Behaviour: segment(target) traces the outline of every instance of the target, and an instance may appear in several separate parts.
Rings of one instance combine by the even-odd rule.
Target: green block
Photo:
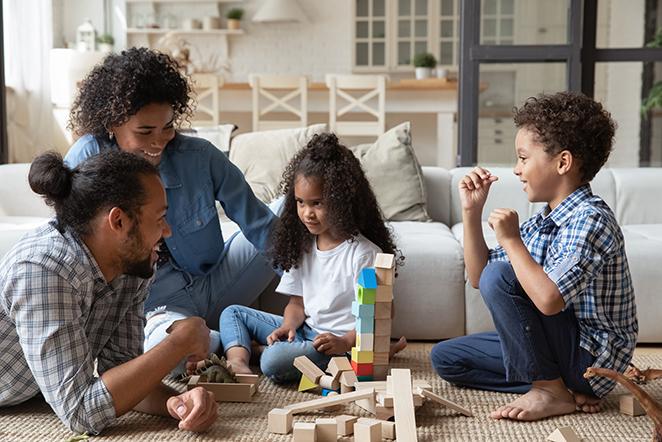
[[[376,298],[376,289],[369,289],[365,288],[358,284],[357,291],[357,299],[359,304],[375,304]]]

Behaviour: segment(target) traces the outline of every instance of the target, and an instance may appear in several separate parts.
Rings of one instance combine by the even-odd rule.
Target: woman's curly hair
[[[313,243],[313,236],[299,219],[294,192],[295,181],[300,177],[314,177],[320,179],[323,190],[324,203],[327,209],[327,221],[334,235],[341,238],[350,239],[354,238],[360,233],[380,248],[385,253],[401,255],[396,248],[390,229],[386,226],[375,196],[358,160],[350,150],[340,144],[335,134],[326,133],[313,136],[305,148],[298,152],[290,162],[284,172],[280,188],[285,196],[283,212],[273,232],[273,244],[271,253],[275,266],[285,271],[297,267],[303,254],[310,251]]]
[[[147,48],[131,48],[118,54],[110,54],[88,74],[81,84],[71,110],[68,128],[78,135],[89,134],[97,136],[107,136],[110,129],[124,123],[146,105],[154,103],[166,103],[172,106],[174,114],[174,123],[177,127],[184,121],[189,121],[193,112],[191,101],[191,86],[187,77],[183,75],[177,62],[167,55]]]
[[[531,97],[518,109],[514,109],[514,122],[517,127],[532,130],[536,135],[537,139],[544,147],[546,153],[554,155],[564,150],[570,151],[575,159],[578,159],[582,182],[590,182],[607,160],[612,149],[616,125],[609,112],[605,110],[601,104],[582,94],[573,92],[560,92],[553,94],[541,94],[536,97]]]

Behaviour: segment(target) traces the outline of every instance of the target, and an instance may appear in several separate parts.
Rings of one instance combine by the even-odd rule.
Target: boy
[[[589,366],[612,368],[623,373],[631,359],[636,342],[638,329],[632,284],[625,252],[623,236],[612,211],[601,198],[592,194],[589,183],[606,161],[612,148],[615,125],[608,112],[598,103],[580,94],[563,92],[530,99],[515,112],[517,163],[514,170],[531,202],[547,202],[546,208],[519,226],[517,212],[510,209],[496,209],[489,216],[488,223],[495,232],[499,246],[488,251],[481,229],[481,214],[491,186],[499,178],[478,166],[459,182],[464,226],[464,254],[468,277],[473,287],[479,288],[494,320],[496,332],[475,334],[438,343],[432,350],[431,361],[442,378],[457,385],[488,390],[526,394],[489,414],[494,419],[505,418],[530,421],[574,412],[577,408],[587,412],[598,412],[600,399],[613,389],[614,381],[598,377],[587,380],[582,375]]]

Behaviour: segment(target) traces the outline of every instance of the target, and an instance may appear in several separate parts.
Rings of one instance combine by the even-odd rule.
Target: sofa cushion
[[[0,260],[18,241],[26,233],[47,222],[49,218],[18,216],[0,216]]]
[[[389,130],[380,136],[374,143],[355,146],[351,148],[360,161],[386,219],[394,221],[426,221],[430,219],[426,211],[426,195],[422,171],[412,147],[412,142],[409,122],[405,122]]]
[[[265,202],[270,202],[278,196],[280,183],[284,169],[296,152],[303,148],[314,134],[325,132],[327,128],[326,124],[317,124],[305,128],[273,130],[240,134],[233,138],[230,147],[230,160],[241,170],[252,189],[258,198]]]

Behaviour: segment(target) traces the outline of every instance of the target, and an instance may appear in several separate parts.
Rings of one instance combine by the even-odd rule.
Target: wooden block
[[[377,289],[377,283],[376,272],[374,268],[365,268],[361,270],[358,279],[358,284],[365,288],[370,289]]]
[[[354,391],[354,388],[352,387],[341,383],[340,389],[340,393],[342,394]]]
[[[338,404],[338,405],[331,406],[326,408],[325,409],[326,412],[331,412],[340,410],[343,406],[342,404]],[[338,391],[329,391],[326,397],[331,397],[336,396],[340,394]]]
[[[393,387],[394,407],[397,437],[397,440],[401,442],[417,442],[416,424],[412,390],[411,373],[410,369],[392,369],[391,373]]]
[[[335,418],[337,423],[337,435],[344,436],[348,436],[353,434],[353,428],[354,424],[358,419],[358,417],[349,415],[340,415]]]
[[[341,356],[331,358],[326,370],[329,374],[335,378],[339,378],[343,372],[348,371],[352,371],[352,368],[350,362],[345,356]]]
[[[355,442],[381,442],[381,424],[373,419],[360,418],[354,425],[354,438]]]
[[[372,389],[378,392],[386,392],[386,381],[361,381],[355,383],[354,386],[357,390]]]
[[[355,402],[355,406],[356,405],[372,414],[376,414],[376,401],[374,396],[369,398],[358,400]]]
[[[378,365],[373,363],[373,378],[376,380],[385,380],[389,370],[389,365]]]
[[[196,375],[190,378],[186,388],[189,390],[201,386],[213,394],[217,402],[253,402],[253,395],[258,391],[259,375],[247,375],[237,376],[238,383],[212,383],[204,382],[205,379],[202,376]]]
[[[325,409],[336,405],[349,403],[357,400],[369,398],[374,398],[375,392],[371,389],[367,389],[358,391],[326,397],[289,405],[283,408],[291,410],[296,414],[308,411]]]
[[[271,410],[268,414],[268,428],[270,432],[280,434],[287,434],[292,431],[293,425],[293,414],[291,410],[289,410],[278,408],[276,408]]]
[[[380,405],[376,405],[375,415],[377,419],[386,421],[392,419],[394,416],[394,408],[392,407],[385,407]]]
[[[353,301],[351,311],[353,316],[360,318],[370,319],[375,317],[375,304],[362,304],[356,301]]]
[[[374,336],[374,347],[373,351],[378,352],[390,352],[390,344],[391,340],[390,335],[382,335]]]
[[[387,439],[394,440],[396,437],[395,422],[387,421],[383,420],[381,421],[382,429],[382,437],[383,439]]]
[[[359,351],[356,347],[352,347],[351,352],[351,360],[360,364],[369,363],[373,363],[374,356],[372,351]]]
[[[351,363],[353,370],[357,376],[372,376],[373,372],[373,364],[369,363],[359,363],[353,360],[352,359]]]
[[[620,396],[619,400],[620,412],[634,417],[639,416],[647,414],[638,400],[632,395],[627,394]]]
[[[373,352],[373,365],[378,365],[382,366],[390,364],[389,363],[389,352]]]
[[[378,392],[376,395],[376,399],[379,404],[385,407],[392,408],[393,406],[393,396],[391,395],[385,394],[387,393]]]
[[[356,333],[356,346],[359,351],[374,351],[374,333]]]
[[[359,303],[364,304],[375,304],[376,298],[376,288],[372,289],[366,288],[358,284],[357,289],[357,299]]]
[[[294,366],[305,376],[316,384],[318,384],[321,377],[324,376],[324,372],[308,358],[302,355],[294,359]]]
[[[412,383],[414,389],[418,389],[417,388],[430,390],[432,389],[431,385],[427,381],[420,379],[414,379]]]
[[[389,317],[389,319],[374,319],[374,334],[377,336],[388,336],[390,339],[391,333],[391,325],[392,321]]]
[[[424,397],[437,403],[443,405],[456,411],[466,416],[470,417],[474,416],[471,411],[453,402],[443,398],[440,396],[435,394],[428,390],[417,387],[417,392]]]
[[[374,333],[374,322],[375,324],[374,318],[357,318],[356,323],[356,330],[357,334],[362,333]]]
[[[387,302],[392,303],[393,299],[393,286],[389,285],[379,285],[376,290],[375,299],[376,303],[378,302],[383,303]]]
[[[350,371],[346,371],[342,372],[340,378],[340,382],[341,386],[352,387],[353,389],[355,384],[358,380],[357,377],[353,369]],[[351,367],[351,362],[350,364],[350,369]]]
[[[316,436],[318,442],[336,442],[338,438],[337,437],[337,423],[335,418],[318,418],[315,422]]]
[[[293,442],[317,442],[316,433],[316,424],[307,422],[296,422],[293,426]]]
[[[332,376],[328,375],[324,375],[320,378],[319,383],[320,387],[330,390],[336,390],[340,388],[340,384],[339,379],[336,379]]]
[[[581,442],[581,440],[572,427],[568,426],[558,428],[552,433],[547,437],[547,441],[560,442]]]
[[[373,311],[373,315],[375,319],[391,319],[392,308],[393,304],[390,300],[387,302],[379,301],[377,298],[375,303]]]
[[[378,268],[375,269],[376,273],[376,277],[378,285],[392,286],[394,278],[394,269],[384,269]]]
[[[394,266],[395,260],[395,256],[392,254],[378,253],[375,258],[374,266],[375,268],[392,269]]]
[[[304,375],[302,375],[300,381],[298,388],[299,393],[300,392],[305,391],[318,387],[318,384],[317,384],[313,382]]]

